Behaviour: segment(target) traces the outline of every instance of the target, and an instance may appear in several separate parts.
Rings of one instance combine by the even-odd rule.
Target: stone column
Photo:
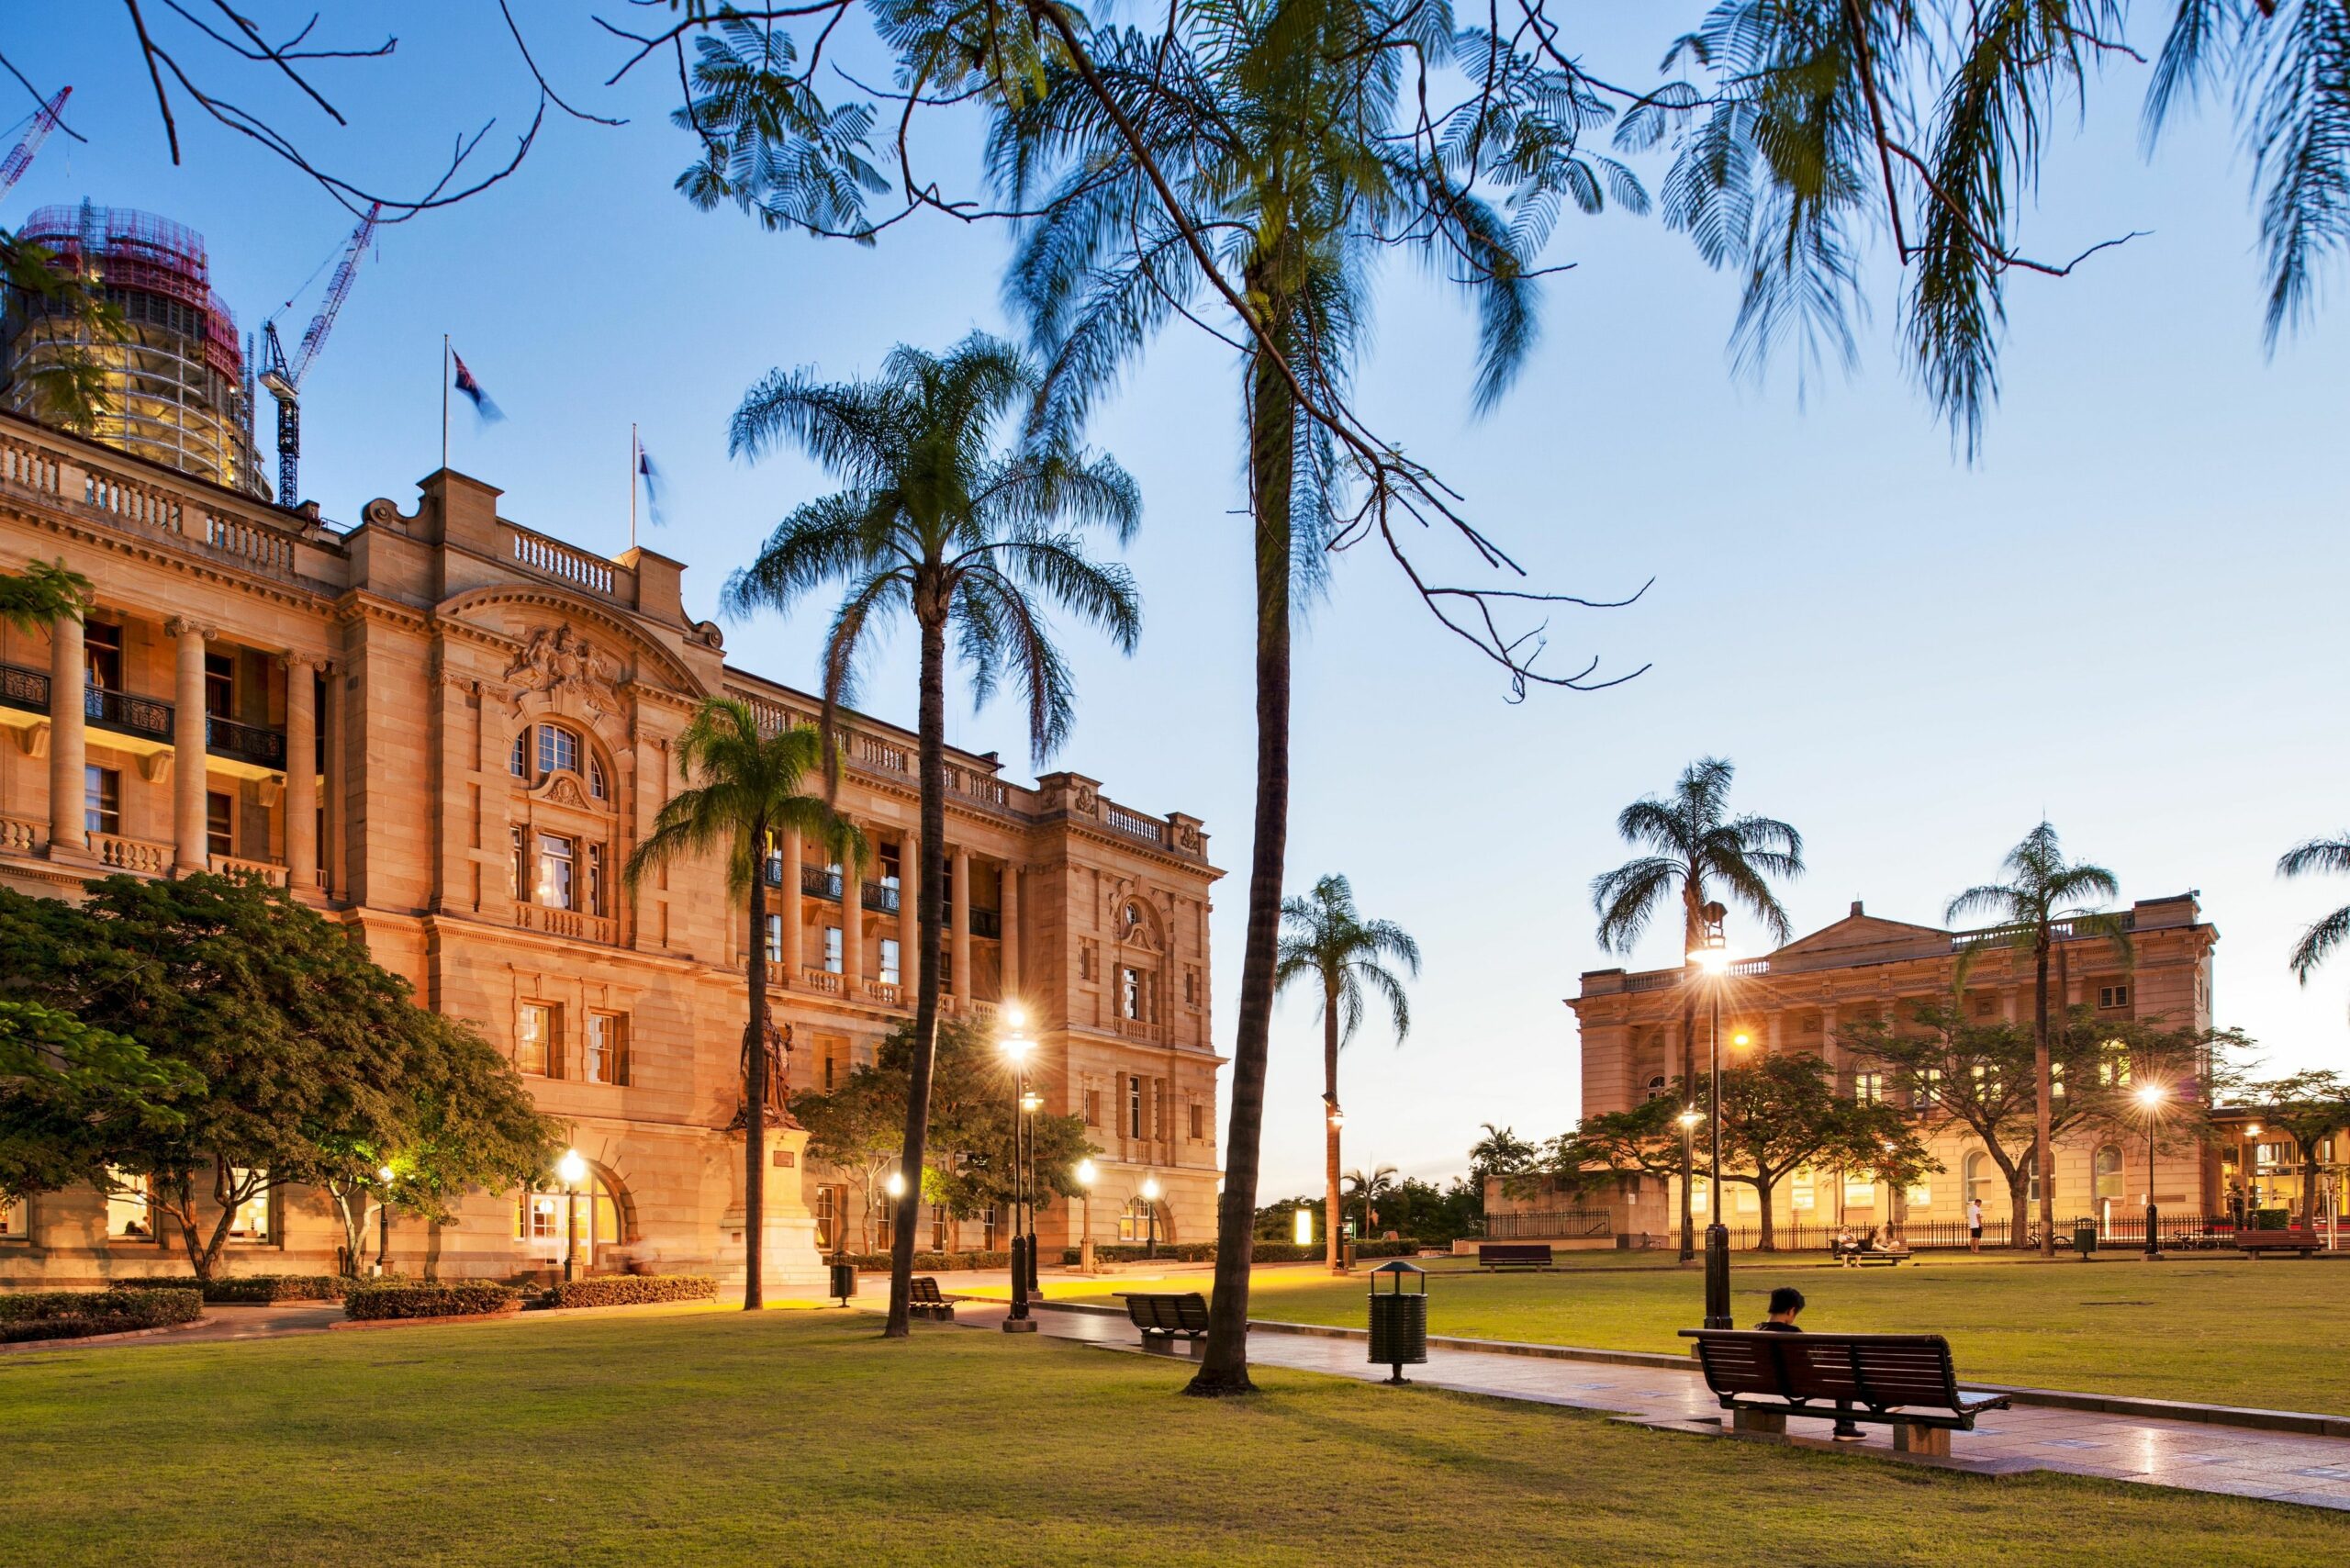
[[[913,832],[908,831],[900,834],[901,883],[899,921],[900,959],[900,980],[901,999],[910,1007],[916,996],[920,971],[918,895],[920,871],[919,839]]]
[[[50,843],[52,855],[61,847],[72,852],[86,852],[88,846],[85,812],[86,733],[84,628],[78,617],[65,616],[52,625],[50,705]]]
[[[285,859],[289,888],[302,893],[314,893],[318,889],[317,796],[315,684],[318,663],[308,656],[290,653],[281,658],[286,679],[285,723],[287,759],[284,801]]]
[[[1837,1023],[1837,1008],[1831,1003],[1823,1003],[1821,1010],[1821,1058],[1829,1070],[1831,1084],[1841,1081],[1842,1053],[1835,1036]]]
[[[957,846],[952,851],[952,917],[950,952],[953,975],[953,996],[958,1011],[968,1013],[971,997],[970,970],[970,857],[967,848]]]
[[[804,986],[802,946],[803,932],[802,882],[803,871],[802,841],[796,827],[782,834],[780,851],[782,885],[773,902],[773,910],[780,916],[781,938],[778,961],[785,985],[794,988]],[[764,942],[764,932],[757,938]]]
[[[326,756],[323,781],[325,809],[323,814],[325,840],[321,857],[326,874],[326,887],[330,895],[341,895],[346,886],[342,821],[345,808],[342,790],[344,718],[343,685],[341,669],[331,662],[325,666],[325,710],[320,718],[326,740]]]
[[[843,995],[862,1001],[865,972],[862,892],[865,878],[863,870],[845,856],[842,866],[841,918],[843,961]]]
[[[1766,1055],[1776,1056],[1782,1053],[1784,1047],[1784,1009],[1774,1009],[1769,1016],[1766,1033]]]
[[[207,766],[205,663],[207,641],[212,630],[179,616],[167,621],[165,631],[176,640],[176,662],[173,778],[175,867],[182,873],[207,870]]]
[[[1008,861],[1002,864],[1000,875],[1000,967],[1002,992],[1007,1000],[1018,996],[1021,981],[1019,953],[1018,897],[1020,868],[1016,863]]]

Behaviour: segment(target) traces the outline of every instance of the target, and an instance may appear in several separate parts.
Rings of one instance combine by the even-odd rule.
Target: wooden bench
[[[955,1315],[955,1304],[944,1297],[934,1278],[928,1276],[915,1276],[910,1281],[909,1315],[946,1321],[953,1321]]]
[[[1477,1247],[1480,1269],[1530,1268],[1549,1270],[1554,1266],[1552,1249],[1550,1243],[1480,1242]]]
[[[1208,1307],[1204,1297],[1197,1293],[1150,1294],[1147,1293],[1116,1293],[1125,1300],[1131,1322],[1140,1331],[1144,1344],[1171,1344],[1177,1338],[1196,1342],[1208,1332]]]
[[[2293,1251],[2306,1258],[2321,1249],[2322,1239],[2315,1230],[2296,1228],[2276,1229],[2241,1228],[2234,1233],[2233,1245],[2238,1249],[2256,1256],[2267,1251]]]
[[[1940,1335],[1791,1333],[1743,1330],[1684,1329],[1681,1336],[1694,1338],[1707,1386],[1732,1415],[1732,1430],[1784,1437],[1789,1414],[1891,1426],[1898,1452],[1948,1457],[1952,1430],[1972,1430],[1978,1412],[2008,1406],[2006,1394],[1967,1400],[1957,1386],[1949,1344]]]
[[[1904,1244],[1869,1249],[1855,1245],[1839,1249],[1840,1260],[1846,1266],[1893,1266],[1910,1260],[1913,1252]]]

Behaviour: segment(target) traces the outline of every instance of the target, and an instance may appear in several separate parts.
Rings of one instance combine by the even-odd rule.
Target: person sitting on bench
[[[1847,1258],[1857,1249],[1857,1242],[1852,1229],[1847,1226],[1840,1228],[1833,1239],[1831,1247],[1831,1255],[1840,1260]]]
[[[1757,1331],[1796,1333],[1803,1331],[1795,1320],[1806,1306],[1806,1299],[1801,1292],[1789,1285],[1774,1288],[1770,1297],[1766,1320],[1755,1326]],[[1851,1402],[1840,1400],[1838,1404],[1839,1415],[1832,1432],[1834,1439],[1840,1441],[1860,1441],[1864,1435],[1851,1417]]]

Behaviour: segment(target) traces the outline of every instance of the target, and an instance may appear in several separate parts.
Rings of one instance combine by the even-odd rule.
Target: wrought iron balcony
[[[207,749],[210,753],[241,760],[261,767],[282,770],[286,765],[286,741],[283,731],[245,724],[217,716],[207,715]]]
[[[1001,916],[999,911],[974,906],[969,909],[969,927],[971,935],[990,938],[1001,939]]]
[[[843,897],[841,873],[821,866],[804,866],[801,874],[801,891],[804,896],[826,899],[837,902]]]
[[[0,707],[46,714],[49,711],[50,681],[45,671],[0,663]]]
[[[173,703],[137,696],[117,689],[91,686],[85,688],[84,708],[87,722],[100,728],[122,734],[168,743],[173,739],[174,708]]]
[[[866,910],[895,914],[901,908],[901,892],[897,886],[870,880],[863,882],[862,903]]]

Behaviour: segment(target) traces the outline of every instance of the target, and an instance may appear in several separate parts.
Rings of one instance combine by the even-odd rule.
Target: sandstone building
[[[1723,1066],[1741,1066],[1763,1055],[1797,1051],[1824,1059],[1842,1093],[1891,1098],[1882,1077],[1841,1050],[1835,1030],[1863,1018],[1907,1018],[1908,1003],[1950,998],[1960,954],[1980,935],[1871,916],[1856,902],[1848,917],[1759,958],[1733,964],[1721,982]],[[2126,965],[2108,940],[2060,925],[2051,1005],[2092,1005],[2100,1016],[2162,1021],[2165,1027],[2210,1027],[2215,928],[2203,921],[2194,894],[2139,902],[2125,915],[2134,953]],[[1614,969],[1583,973],[1572,1007],[1580,1027],[1582,1115],[1617,1111],[1668,1092],[1679,1071],[1684,986],[1700,987],[1693,1058],[1704,1072],[1712,1007],[1695,968],[1633,972]],[[1774,1193],[1774,1224],[1783,1246],[1804,1226],[1804,1239],[1817,1246],[1820,1230],[1844,1224],[1862,1229],[1899,1220],[1913,1233],[1953,1239],[1970,1197],[1982,1199],[1987,1230],[2005,1233],[2009,1189],[1976,1139],[1944,1128],[1929,1146],[1943,1169],[1897,1193],[1862,1172],[1800,1171]],[[2144,1137],[2099,1130],[2056,1138],[2053,1206],[2060,1222],[2086,1215],[2137,1226],[2148,1194]],[[1962,1003],[1971,1017],[2030,1024],[2035,998],[2031,955],[2004,946],[1979,948],[1967,973]],[[2220,1164],[2210,1152],[2157,1148],[2153,1197],[2167,1215],[2224,1213]],[[1673,1182],[1627,1179],[1607,1205],[1613,1233],[1678,1237],[1680,1196]],[[1495,1234],[1563,1226],[1564,1198],[1497,1194]],[[1757,1197],[1751,1186],[1727,1183],[1725,1222],[1737,1236],[1759,1226]],[[1703,1178],[1695,1187],[1696,1226],[1709,1223]]]
[[[917,811],[912,733],[852,714],[841,806],[865,831],[878,859],[852,888],[822,857],[787,842],[770,868],[771,929],[752,934],[716,863],[677,867],[631,896],[618,872],[678,782],[671,745],[700,699],[730,692],[771,724],[814,722],[813,698],[727,664],[720,628],[686,614],[679,564],[646,549],[607,559],[500,517],[498,489],[446,469],[426,477],[413,510],[379,498],[350,530],[0,414],[0,570],[60,558],[97,585],[88,622],[0,638],[0,883],[65,898],[94,875],[252,868],[362,932],[377,961],[414,982],[420,1002],[473,1022],[506,1050],[592,1166],[592,1192],[576,1206],[579,1250],[600,1265],[740,1273],[743,1259],[739,1077],[748,942],[767,943],[778,1024],[790,1025],[794,1089],[834,1082],[911,1014]],[[1025,1005],[1039,1047],[1029,1069],[1050,1110],[1084,1116],[1101,1175],[1083,1215],[1098,1240],[1144,1232],[1143,1183],[1157,1178],[1161,1239],[1212,1236],[1218,1174],[1208,921],[1213,868],[1199,820],[1130,810],[1074,771],[1015,785],[990,756],[949,752],[947,1009],[985,1021],[1011,999]],[[185,1270],[139,1195],[86,1190],[0,1206],[0,1282],[66,1282]],[[561,1196],[476,1193],[453,1225],[394,1222],[393,1265],[490,1276],[550,1266],[565,1248]],[[776,1138],[767,1253],[778,1288],[810,1283],[820,1246],[862,1240],[864,1193],[840,1174],[806,1167],[803,1132]],[[341,1236],[322,1194],[291,1189],[238,1216],[232,1271],[322,1271]],[[1002,1245],[992,1223],[927,1219],[923,1245]],[[1042,1218],[1046,1245],[1076,1241],[1076,1215],[1058,1204]]]

